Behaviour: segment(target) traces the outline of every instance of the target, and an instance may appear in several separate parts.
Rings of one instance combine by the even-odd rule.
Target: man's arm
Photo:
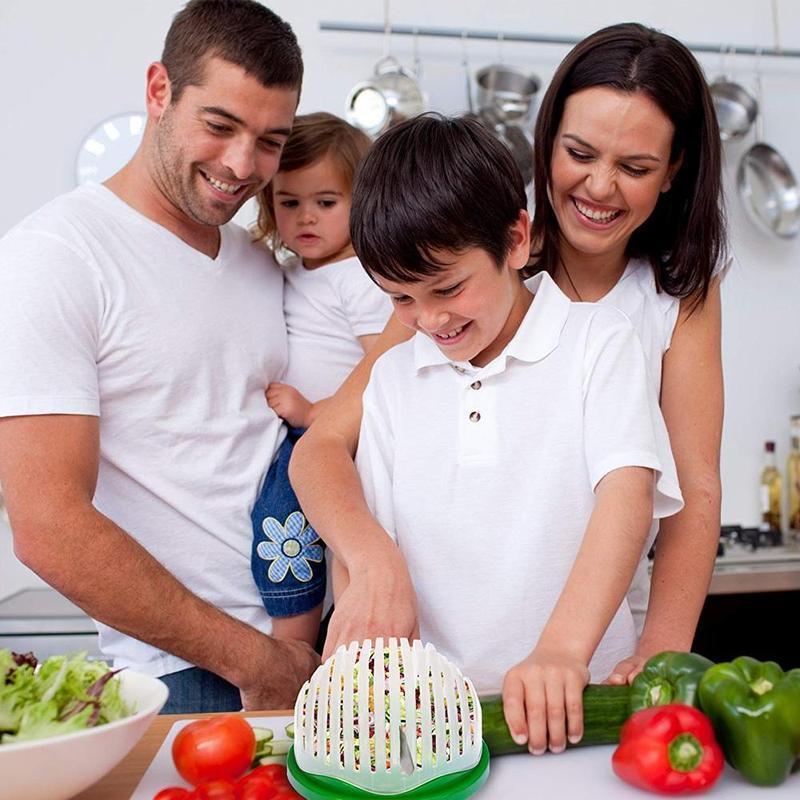
[[[392,316],[385,329],[353,372],[294,448],[289,470],[292,483],[305,514],[349,574],[349,585],[336,602],[323,657],[327,656],[340,644],[381,635],[412,636],[417,634],[416,600],[406,566],[397,548],[369,511],[353,460],[357,445],[362,411],[361,398],[375,360],[392,346],[408,339],[413,334]]]
[[[244,708],[286,708],[292,706],[298,689],[317,664],[315,656],[308,646],[293,642],[277,642],[196,597],[123,530],[92,506],[99,461],[99,419],[93,416],[49,415],[0,418],[0,474],[14,537],[15,551],[20,560],[91,616],[123,632],[216,673],[241,689]]]

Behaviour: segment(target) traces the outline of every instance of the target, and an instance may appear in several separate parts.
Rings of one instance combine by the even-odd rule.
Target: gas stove
[[[717,565],[750,564],[761,564],[795,562],[800,563],[800,543],[785,541],[780,531],[773,529],[766,529],[758,527],[743,527],[738,525],[722,526],[717,556]]]

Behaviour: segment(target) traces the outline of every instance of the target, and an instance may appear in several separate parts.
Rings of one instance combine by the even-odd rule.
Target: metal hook
[[[419,53],[419,45],[418,28],[415,26],[412,31],[412,49],[415,78],[420,79],[421,75],[421,61]]]
[[[504,32],[498,31],[497,35],[498,55],[498,64],[504,64],[503,54],[504,36]]]
[[[772,15],[774,48],[777,54],[782,54],[782,49],[780,41],[779,26],[779,13],[777,0],[772,0],[771,5]]]
[[[472,94],[471,78],[469,68],[467,45],[467,41],[468,35],[466,30],[462,30],[461,37],[462,63],[465,77],[467,101],[467,110],[471,116],[474,112],[474,108]]]
[[[383,0],[384,20],[384,52],[383,57],[386,58],[390,55],[391,49],[390,43],[391,39],[390,5],[390,0]]]

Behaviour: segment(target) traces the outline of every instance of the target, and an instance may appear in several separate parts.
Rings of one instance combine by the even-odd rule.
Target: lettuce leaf
[[[20,656],[8,650],[0,651],[0,685],[0,744],[47,737],[84,729],[125,717],[134,712],[122,699],[119,680],[114,678],[115,674],[104,661],[89,661],[84,652],[71,656],[52,656],[39,665],[31,655]]]

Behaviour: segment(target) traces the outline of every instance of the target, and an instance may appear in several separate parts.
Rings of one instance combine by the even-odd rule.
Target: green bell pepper
[[[699,706],[697,698],[697,689],[703,674],[714,664],[709,659],[694,653],[666,651],[658,654],[649,659],[640,673],[636,676],[631,685],[630,700],[630,713],[646,708],[677,703],[692,706]]]
[[[743,655],[729,663],[720,663],[710,668],[701,679],[699,693],[701,707],[711,720],[727,761],[751,783],[763,786],[773,786],[782,783],[793,769],[800,755],[800,668],[784,672],[778,664],[770,661],[761,662]]]

